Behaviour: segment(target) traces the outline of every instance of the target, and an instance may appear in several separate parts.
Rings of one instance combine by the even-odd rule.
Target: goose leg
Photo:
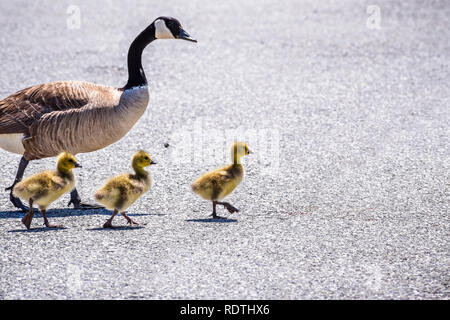
[[[121,212],[122,216],[126,218],[127,219],[127,223],[131,225],[131,226],[138,225],[140,225],[134,221],[127,215],[126,214],[125,212]]]
[[[34,214],[33,205],[33,201],[30,197],[29,204],[29,212],[23,217],[21,221],[26,227],[29,231],[31,224]]]
[[[65,228],[61,225],[57,225],[49,223],[46,213],[46,210],[45,209],[41,209],[41,213],[42,213],[44,220],[44,225],[45,223],[46,227],[51,228]]]
[[[87,210],[92,209],[104,209],[104,207],[99,205],[93,204],[83,203],[82,204],[81,199],[75,187],[71,192],[70,195],[71,197],[69,202],[68,205],[69,207],[72,203],[75,209]]]
[[[18,169],[13,185],[5,189],[5,191],[10,191],[10,200],[15,207],[22,210],[25,213],[29,211],[29,207],[28,209],[25,205],[24,206],[20,199],[13,196],[13,189],[16,184],[22,180],[24,173],[25,170],[29,162],[25,157],[22,157],[20,161]]]
[[[216,203],[222,205],[231,213],[239,212],[239,210],[230,204],[226,202],[218,202]]]
[[[227,219],[223,217],[217,215],[216,210],[216,206],[218,203],[217,201],[213,201],[213,211],[211,215],[213,218],[214,219]]]
[[[116,210],[115,208],[114,211],[112,215],[103,226],[103,228],[113,228],[112,221],[115,216],[118,212],[117,208]]]

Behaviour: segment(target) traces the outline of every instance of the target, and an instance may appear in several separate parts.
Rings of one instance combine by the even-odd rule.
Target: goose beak
[[[82,167],[78,162],[76,163],[75,164],[75,168],[82,168]]]
[[[150,164],[153,165],[157,164],[155,161],[151,160]]]
[[[181,29],[178,36],[178,39],[181,39],[192,42],[197,43],[197,40],[192,38],[185,30]]]

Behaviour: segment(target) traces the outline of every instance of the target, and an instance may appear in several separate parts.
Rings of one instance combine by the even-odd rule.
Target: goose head
[[[156,164],[151,158],[149,154],[142,150],[138,150],[133,156],[132,161],[132,167],[136,170],[141,169],[148,166]]]
[[[197,40],[192,38],[183,28],[178,20],[174,18],[170,17],[158,17],[153,23],[155,31],[155,39],[179,39],[188,41],[193,42],[197,42]]]
[[[234,164],[240,164],[240,159],[244,156],[248,155],[252,153],[249,149],[247,144],[244,142],[236,142],[238,141],[234,142],[231,148],[231,158]]]
[[[132,43],[129,49],[128,56],[128,68],[129,78],[127,84],[120,90],[124,90],[147,85],[147,80],[142,65],[141,57],[144,49],[153,41],[157,39],[180,39],[192,42],[197,42],[197,40],[193,39],[183,28],[177,19],[169,17],[159,17],[150,24],[145,30],[140,33]]]
[[[81,166],[77,161],[75,157],[71,154],[66,152],[62,152],[58,157],[57,164],[57,168],[59,172],[68,172],[72,170],[74,168],[81,168]]]

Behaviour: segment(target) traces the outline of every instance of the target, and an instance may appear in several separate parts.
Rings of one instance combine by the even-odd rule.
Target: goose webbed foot
[[[23,212],[25,213],[29,211],[29,208],[25,206],[19,198],[14,197],[13,192],[12,190],[19,181],[16,180],[10,187],[6,188],[5,187],[5,191],[10,191],[10,200],[11,202],[14,206],[15,207],[19,209]]]
[[[74,209],[83,210],[103,209],[104,209],[104,207],[100,205],[94,204],[85,203],[81,201],[81,198],[80,198],[76,189],[75,189],[70,193],[71,197],[69,202],[67,206],[73,205]]]
[[[12,189],[14,186],[11,187],[6,190],[11,190],[10,196],[10,200],[11,202],[14,206],[15,207],[21,210],[22,212],[27,213],[29,210],[29,208],[23,204],[21,200],[18,198],[14,197],[12,193]]]
[[[100,209],[104,209],[104,207],[100,205],[80,202],[75,202],[77,201],[70,200],[68,204],[68,206],[72,205],[73,203],[73,208],[79,210],[89,210]]]
[[[29,161],[24,158],[26,157],[22,157],[20,161],[17,173],[13,184],[9,187],[4,190],[6,191],[10,191],[10,200],[15,207],[19,209],[23,212],[25,213],[29,211],[29,208],[24,205],[23,204],[20,199],[13,196],[13,191],[12,191],[16,184],[20,182],[22,180],[24,172],[29,162]]]

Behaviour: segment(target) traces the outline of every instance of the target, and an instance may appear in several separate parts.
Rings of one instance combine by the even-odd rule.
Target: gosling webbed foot
[[[42,216],[43,214],[44,221],[44,225],[48,228],[66,228],[62,225],[59,225],[50,223],[47,217],[46,210],[41,210]]]
[[[223,203],[223,205],[231,214],[239,212],[239,210],[230,204],[228,203]]]
[[[129,224],[131,226],[139,226],[139,223],[137,223],[134,221],[127,215],[126,214],[125,212],[121,212],[122,216],[124,216],[126,218],[127,222],[127,224]]]
[[[227,219],[226,217],[218,216],[218,215],[214,213],[210,215],[212,218],[213,219],[223,220],[227,220]]]
[[[28,230],[30,230],[31,223],[33,218],[33,214],[32,214],[29,213],[25,215],[21,220],[21,222],[25,225]]]
[[[48,228],[60,229],[64,229],[65,227],[62,225],[55,224],[48,222],[44,222],[44,225]]]
[[[106,220],[108,221],[104,223],[103,228],[116,228],[112,225],[112,221],[110,220]]]

